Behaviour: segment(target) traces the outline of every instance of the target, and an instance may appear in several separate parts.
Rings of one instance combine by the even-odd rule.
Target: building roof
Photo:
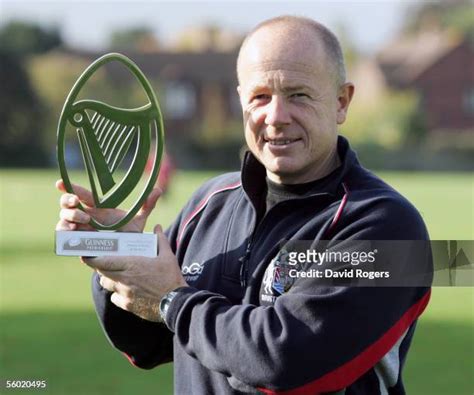
[[[237,55],[237,51],[229,52],[216,52],[212,51],[202,52],[164,52],[144,53],[125,51],[124,54],[132,59],[149,78],[157,78],[162,77],[169,80],[176,79],[183,79],[204,82],[231,83],[236,86],[236,76],[235,67]],[[104,54],[103,52],[90,52],[67,49],[64,51],[70,55],[86,59],[92,61],[98,58]],[[127,74],[120,68],[114,67],[110,67],[111,76],[119,79],[126,78]]]
[[[422,32],[414,36],[402,37],[397,39],[388,45],[377,55],[377,59],[390,85],[399,86],[407,85],[414,81],[436,62],[462,43],[462,37],[449,31],[443,32],[434,30]]]

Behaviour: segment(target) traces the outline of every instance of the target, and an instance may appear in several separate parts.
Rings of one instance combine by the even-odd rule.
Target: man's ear
[[[336,116],[337,124],[339,125],[344,123],[346,119],[347,114],[350,103],[354,94],[355,88],[353,83],[347,82],[340,87],[338,94],[338,99],[337,97],[338,102],[337,117]]]

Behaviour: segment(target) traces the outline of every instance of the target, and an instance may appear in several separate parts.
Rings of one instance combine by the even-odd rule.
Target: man
[[[337,125],[344,123],[355,87],[346,81],[340,45],[334,35],[319,23],[305,18],[285,16],[263,22],[248,35],[240,50],[237,67],[246,141],[251,153],[246,154],[241,173],[225,174],[206,183],[194,194],[165,235],[158,225],[155,229],[159,238],[159,256],[155,258],[82,258],[85,263],[97,271],[93,278],[94,301],[103,328],[113,345],[128,356],[133,364],[146,369],[174,360],[176,394],[284,393],[289,394],[404,394],[401,371],[413,334],[416,320],[429,300],[429,288],[323,286],[313,279],[301,278],[287,283],[276,259],[283,240],[427,240],[428,234],[419,213],[399,194],[360,165],[345,139],[337,135]],[[86,213],[76,209],[79,199],[91,204],[90,193],[77,187],[77,195],[63,194],[58,229],[86,229],[91,215],[100,215],[92,208]],[[155,190],[127,230],[141,230],[159,195]],[[101,215],[109,216],[120,215],[113,210]]]

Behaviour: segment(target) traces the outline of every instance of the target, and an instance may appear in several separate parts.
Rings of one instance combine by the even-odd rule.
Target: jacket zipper
[[[281,203],[277,203],[278,204],[272,207],[269,211],[265,213],[259,223],[254,225],[254,229],[247,244],[246,249],[244,256],[240,258],[241,263],[240,272],[240,284],[244,289],[247,285],[247,281],[250,258],[254,242],[258,238],[255,236],[260,235],[265,227],[263,226],[268,217],[269,212],[273,210],[277,206]]]
[[[244,289],[247,285],[248,269],[250,258],[252,248],[257,235],[259,235],[262,231],[263,225],[268,218],[268,214],[283,203],[288,201],[288,200],[278,203],[274,206],[267,212],[263,216],[259,223],[254,225],[254,228],[246,247],[245,255],[238,260],[241,262],[240,273],[239,272],[240,279],[240,284]],[[327,195],[324,193],[319,193],[307,197],[295,198],[290,200],[305,200],[310,197],[314,197],[320,195]]]
[[[247,244],[246,249],[244,256],[239,260],[241,260],[240,277],[240,281],[241,287],[245,288],[247,284],[248,266],[248,264],[251,252],[252,243],[253,237],[251,237],[251,238]]]
[[[240,258],[241,263],[240,274],[240,283],[243,288],[247,287],[248,268],[251,254],[254,242],[257,238],[255,237],[260,234],[262,230],[264,222],[267,217],[268,212],[265,214],[258,224],[256,224],[249,240],[247,244],[246,249],[244,256]]]

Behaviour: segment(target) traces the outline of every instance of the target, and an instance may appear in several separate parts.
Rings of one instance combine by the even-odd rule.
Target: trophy
[[[66,152],[66,130],[76,134],[95,207],[100,210],[116,208],[131,196],[138,196],[131,208],[124,211],[124,215],[114,223],[100,223],[97,218],[92,218],[89,224],[97,231],[56,231],[56,254],[72,256],[121,256],[128,255],[157,257],[157,236],[152,233],[130,233],[117,231],[133,218],[145,201],[156,183],[163,151],[164,137],[162,115],[155,95],[149,82],[139,68],[129,58],[117,53],[110,53],[99,58],[88,67],[75,83],[66,100],[59,121],[57,133],[57,155],[60,173],[67,191],[74,194],[67,163]],[[149,101],[138,108],[123,108],[115,107],[100,101],[77,98],[82,88],[98,69],[109,62],[119,62],[131,72],[143,89]],[[145,170],[151,167],[147,179]],[[81,202],[78,208],[85,210]]]

